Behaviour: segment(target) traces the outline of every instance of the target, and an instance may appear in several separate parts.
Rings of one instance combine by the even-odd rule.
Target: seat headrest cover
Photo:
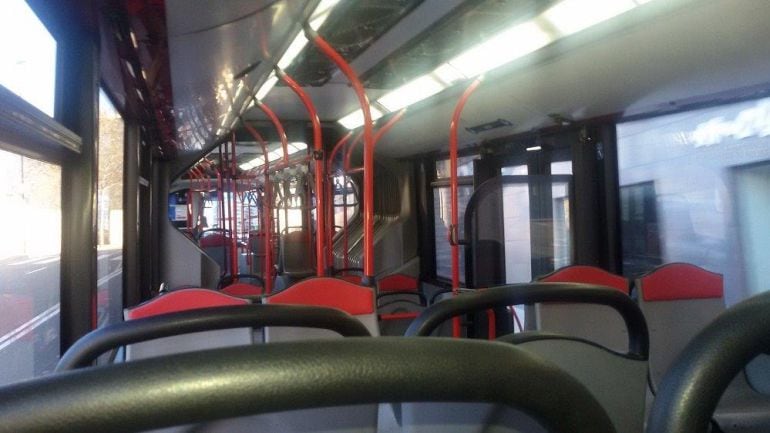
[[[419,283],[416,278],[402,274],[392,274],[394,275],[389,275],[379,280],[377,284],[378,288],[381,292],[400,291],[418,291]]]
[[[268,304],[285,304],[318,306],[336,308],[353,315],[375,314],[375,298],[373,290],[336,278],[320,277],[322,278],[311,278],[301,281],[285,290],[263,299]]]
[[[695,265],[684,263],[672,263],[659,267],[638,279],[638,286],[642,292],[644,301],[658,301],[718,298],[723,298],[724,283],[722,275],[708,271]]]
[[[611,273],[599,268],[591,266],[575,265],[565,267],[539,278],[538,281],[547,282],[556,282],[581,283],[599,285],[617,289],[629,295],[629,281],[625,278]]]
[[[192,288],[173,291],[150,300],[135,307],[127,310],[125,315],[127,320],[132,320],[174,312],[221,306],[232,306],[250,304],[248,300],[231,296],[211,290],[199,288]]]

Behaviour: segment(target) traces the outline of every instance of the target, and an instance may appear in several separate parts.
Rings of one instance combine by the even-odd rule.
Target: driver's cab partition
[[[628,333],[624,350],[617,352],[596,342],[567,335],[536,331],[511,334],[500,337],[498,341],[509,343],[554,363],[580,381],[606,410],[618,432],[637,433],[642,432],[644,423],[649,347],[649,338],[646,323],[641,311],[629,296],[616,289],[584,284],[564,283],[531,283],[497,287],[466,294],[431,305],[409,327],[406,336],[428,336],[442,324],[453,317],[494,308],[498,309],[513,305],[556,302],[574,304],[600,305],[612,308],[621,316]],[[430,431],[425,427],[448,417],[465,426],[485,426],[492,420],[506,420],[505,412],[493,405],[480,405],[472,412],[464,411],[454,404],[417,403],[402,405],[402,419],[404,432],[419,433]],[[528,428],[520,431],[528,432],[543,431]]]

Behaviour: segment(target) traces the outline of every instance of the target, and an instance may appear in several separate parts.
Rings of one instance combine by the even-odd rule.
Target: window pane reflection
[[[59,295],[61,236],[61,170],[59,166],[35,160],[0,150],[0,199],[3,203],[0,213],[0,226],[5,229],[0,247],[0,366],[0,385],[51,373],[58,359],[59,349]]]

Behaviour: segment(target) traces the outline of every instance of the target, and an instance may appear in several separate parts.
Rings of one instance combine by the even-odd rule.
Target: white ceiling
[[[627,14],[552,45],[489,75],[466,106],[461,124],[460,142],[466,146],[482,140],[551,125],[548,113],[557,113],[576,120],[616,113],[634,114],[656,110],[696,98],[770,83],[770,0],[656,0]],[[412,109],[377,146],[377,153],[399,157],[445,148],[447,140],[449,120],[461,87],[446,91]],[[204,51],[187,41],[186,50],[174,52],[174,38],[170,38],[175,98],[205,69],[216,71],[226,66],[236,69],[250,63],[238,53],[252,52],[254,43],[241,37],[256,32],[255,28],[242,27],[238,34],[206,41]],[[352,62],[362,73],[418,33],[420,22],[424,28],[450,11],[462,0],[427,0]],[[322,120],[333,121],[354,110],[358,104],[353,91],[338,75],[323,87],[307,89],[319,111]],[[305,120],[308,116],[294,94],[288,88],[276,87],[265,100],[283,120]],[[465,127],[493,121],[499,118],[509,120],[515,125],[476,135],[463,131]],[[218,50],[223,58],[203,59],[203,65],[193,65],[191,60],[174,59],[196,50],[203,54]],[[287,2],[298,14],[306,5],[303,1]],[[384,92],[378,89],[369,89],[369,97],[374,100]],[[170,33],[182,31],[173,25],[173,17],[169,15]],[[288,19],[272,11],[273,20]],[[246,117],[260,119],[260,115],[253,111]],[[272,34],[271,46],[281,45]],[[171,5],[185,0],[168,0]]]

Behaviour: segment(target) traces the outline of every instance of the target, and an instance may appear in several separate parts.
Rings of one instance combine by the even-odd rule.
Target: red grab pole
[[[283,155],[283,166],[288,165],[288,139],[282,124],[279,119],[269,106],[255,99],[255,103],[269,118],[276,129],[280,139],[282,147]]]
[[[324,168],[322,134],[320,121],[315,107],[311,99],[298,83],[294,79],[279,68],[275,67],[276,75],[294,91],[300,99],[308,112],[312,124],[313,132],[313,153],[315,173],[316,218],[317,222],[316,229],[316,273],[319,278],[327,274],[324,264],[326,256],[325,246],[326,230],[325,222],[324,179],[325,175]]]
[[[269,177],[269,160],[266,142],[259,132],[246,122],[242,122],[245,128],[261,145],[264,156],[265,177],[264,186],[263,216],[264,243],[265,254],[264,263],[264,274],[265,293],[269,295],[272,290],[272,217],[272,188]]]
[[[449,148],[450,146],[450,190],[451,208],[449,234],[449,240],[451,248],[452,284],[453,295],[456,296],[459,292],[459,234],[458,186],[457,171],[458,127],[462,111],[467,101],[471,95],[481,83],[483,77],[479,77],[473,81],[463,93],[460,98],[455,108],[450,125]],[[460,321],[458,317],[453,318],[453,337],[460,337]]]
[[[364,192],[363,196],[364,248],[364,284],[373,286],[375,284],[374,247],[373,243],[374,238],[374,142],[372,121],[369,101],[364,88],[357,75],[347,62],[316,32],[306,23],[305,32],[309,39],[344,73],[351,83],[357,95],[363,114],[364,122],[363,126],[364,152]]]

